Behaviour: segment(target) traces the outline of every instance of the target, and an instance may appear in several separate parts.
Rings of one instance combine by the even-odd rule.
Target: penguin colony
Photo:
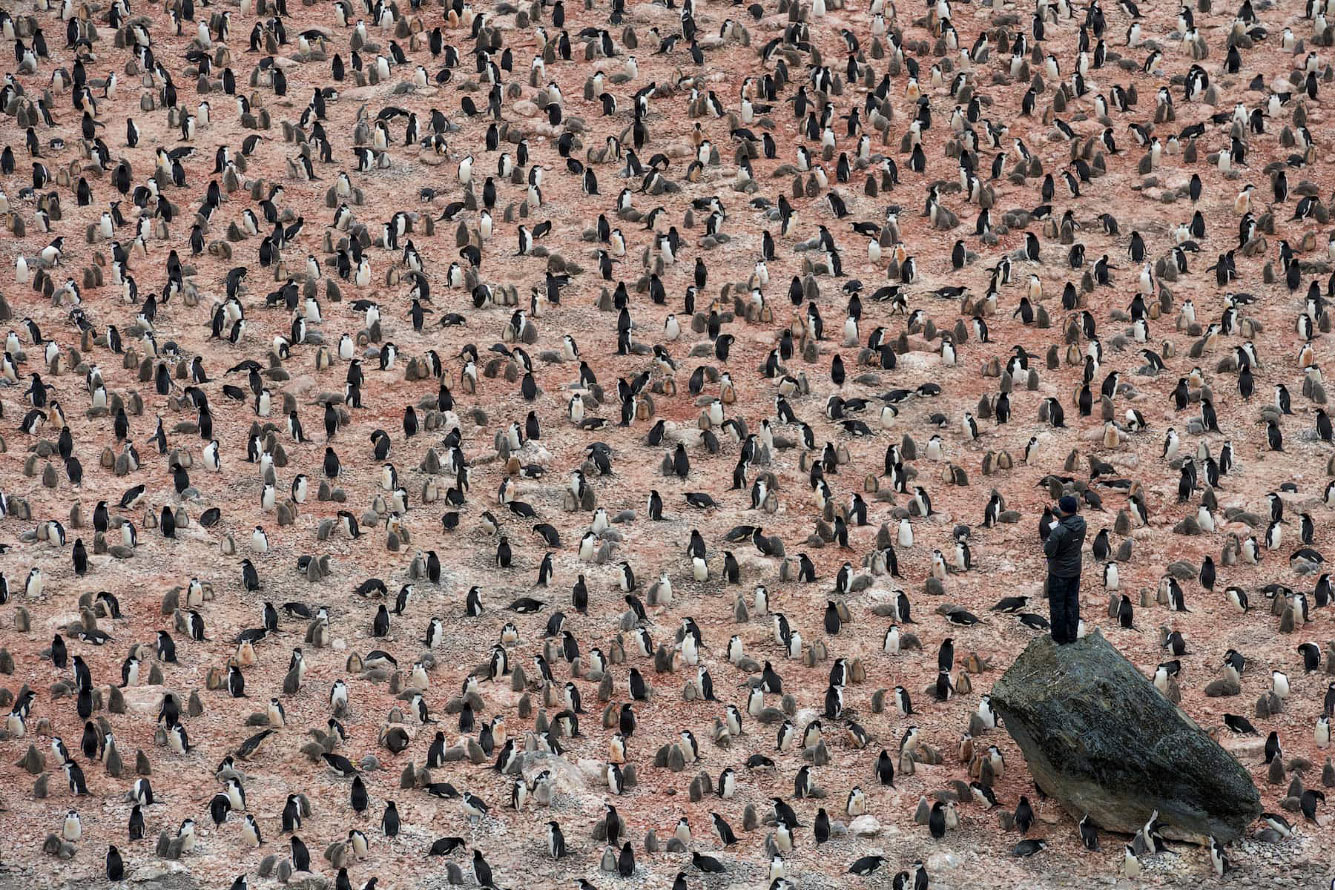
[[[1331,594],[1327,566],[1335,458],[1325,392],[1335,248],[1323,130],[1331,95],[1335,5],[1318,0],[1182,6],[1044,0],[1004,9],[983,2],[497,3],[244,0],[223,4],[47,1],[6,5],[0,204],[12,277],[0,298],[0,600],[6,862],[35,884],[126,875],[179,859],[205,887],[261,887],[316,871],[338,890],[447,883],[486,887],[927,886],[1079,875],[1299,874],[1330,818]],[[1036,790],[985,693],[1045,622],[1039,545],[1061,494],[1077,493],[1091,526],[1082,629],[1098,628],[1252,770],[1268,813],[1239,844],[1164,848],[1156,818],[1129,840],[1070,816]]]

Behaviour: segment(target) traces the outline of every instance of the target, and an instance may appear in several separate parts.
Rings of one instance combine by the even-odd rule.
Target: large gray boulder
[[[1114,832],[1135,833],[1157,809],[1166,837],[1200,843],[1209,835],[1225,844],[1242,835],[1262,811],[1258,792],[1247,771],[1195,723],[1167,699],[1097,631],[1073,644],[1058,647],[1047,635],[1032,642],[992,689],[992,704],[1023,753],[1036,784],[1080,819],[1087,813],[1098,826]]]

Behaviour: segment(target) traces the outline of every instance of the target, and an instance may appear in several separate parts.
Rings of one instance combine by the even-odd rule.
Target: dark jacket
[[[1053,529],[1044,543],[1044,550],[1047,560],[1049,574],[1057,577],[1068,578],[1078,577],[1081,573],[1082,565],[1082,548],[1086,533],[1086,522],[1079,514],[1063,517]]]

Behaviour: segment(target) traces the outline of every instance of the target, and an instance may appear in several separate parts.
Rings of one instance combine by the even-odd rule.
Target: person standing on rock
[[[1068,494],[1058,501],[1059,519],[1044,543],[1048,572],[1047,587],[1049,602],[1052,640],[1060,645],[1072,643],[1077,639],[1079,621],[1079,594],[1083,544],[1086,533],[1086,523],[1078,513],[1078,500]]]

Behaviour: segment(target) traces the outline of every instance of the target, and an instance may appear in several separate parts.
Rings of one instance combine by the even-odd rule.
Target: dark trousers
[[[1048,579],[1048,592],[1050,611],[1051,635],[1053,640],[1060,645],[1076,642],[1079,623],[1079,598],[1080,576],[1064,578],[1049,574]]]

